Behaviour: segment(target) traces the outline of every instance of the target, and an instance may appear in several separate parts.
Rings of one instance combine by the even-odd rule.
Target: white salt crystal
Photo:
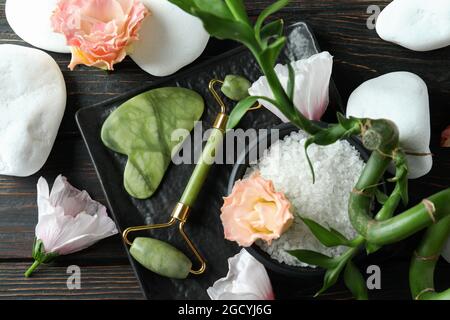
[[[278,239],[273,241],[270,246],[263,242],[256,242],[260,247],[271,255],[273,259],[290,265],[301,266],[308,266],[288,254],[285,250],[302,249],[313,250],[331,256],[335,256],[344,252],[344,247],[327,248],[318,241],[298,216],[309,218],[326,227],[336,229],[348,238],[356,237],[356,232],[351,225],[348,215],[348,202],[350,194],[362,171],[364,163],[356,149],[346,141],[340,141],[325,147],[313,145],[309,148],[309,154],[315,169],[316,180],[313,185],[311,173],[305,155],[304,146],[307,136],[305,132],[295,132],[274,144],[266,154],[261,158],[257,164],[248,169],[247,175],[256,170],[260,171],[262,177],[273,181],[276,190],[284,192],[291,203],[295,220],[291,228]]]

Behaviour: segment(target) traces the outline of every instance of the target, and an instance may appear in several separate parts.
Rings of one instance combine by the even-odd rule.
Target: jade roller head
[[[182,203],[178,203],[173,211],[171,219],[166,223],[133,227],[126,229],[123,233],[124,240],[130,247],[130,255],[143,266],[149,270],[162,276],[175,279],[186,279],[190,273],[195,274],[202,274],[206,268],[206,262],[200,254],[197,249],[186,234],[184,228],[190,209],[188,205]],[[131,242],[128,237],[130,233],[140,231],[173,227],[177,222],[180,234],[196,257],[200,265],[198,269],[194,270],[192,262],[184,253],[173,246],[163,241],[147,237],[137,237]]]

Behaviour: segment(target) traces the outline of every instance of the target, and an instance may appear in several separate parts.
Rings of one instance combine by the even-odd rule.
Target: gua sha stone
[[[63,35],[53,32],[50,19],[53,11],[56,7],[57,0],[7,0],[5,10],[7,21],[15,33],[26,42],[34,46],[45,50],[62,53],[70,53],[70,47],[66,45],[66,41]]]
[[[430,121],[428,91],[425,82],[415,74],[407,72],[392,72],[367,81],[359,86],[350,96],[347,107],[347,116],[377,119],[382,118],[392,120],[398,127],[400,135],[400,144],[405,151],[417,153],[430,153],[429,145],[430,141]],[[409,167],[409,179],[418,178],[426,174],[431,170],[432,164],[432,159],[431,155],[421,156],[412,156],[408,155],[407,159]]]
[[[209,39],[209,35],[204,29],[200,20],[186,13],[176,6],[166,0],[142,0],[142,3],[150,10],[151,15],[145,19],[139,32],[139,39],[133,43],[130,55],[139,67],[148,73],[155,76],[166,76],[174,73],[183,67],[189,64],[199,57],[204,50]]]
[[[39,50],[16,45],[2,44],[0,48],[0,105],[0,175],[27,176],[34,174],[43,166],[47,159],[54,143],[65,109],[66,99],[66,91],[64,79],[58,65],[48,54]]]
[[[450,45],[450,0],[393,0],[380,14],[377,20],[376,29],[379,36],[384,40],[398,44],[406,48],[416,51],[430,51]]]

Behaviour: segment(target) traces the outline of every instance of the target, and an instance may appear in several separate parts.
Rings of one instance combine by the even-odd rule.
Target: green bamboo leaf
[[[258,99],[259,98],[252,96],[250,96],[242,100],[235,106],[230,114],[227,124],[227,129],[233,129],[239,123],[242,118],[246,113],[255,103]]]
[[[248,25],[239,21],[232,20],[219,17],[207,12],[203,11],[200,9],[194,9],[193,11],[195,16],[197,16],[202,21],[205,28],[210,35],[222,40],[225,39],[235,40],[244,44],[250,48],[254,48],[257,47],[257,44],[253,29]]]
[[[268,17],[273,14],[285,7],[289,2],[289,0],[279,0],[274,3],[262,11],[257,20],[255,24],[255,33],[260,36],[263,24]]]
[[[379,204],[384,205],[388,199],[388,196],[383,192],[377,188],[375,190],[375,195],[377,200]]]
[[[347,263],[348,259],[344,256],[341,256],[338,261],[338,262],[333,268],[329,268],[325,274],[324,281],[322,288],[315,294],[315,298],[321,294],[327,290],[337,282],[342,271]]]
[[[352,117],[346,118],[342,113],[338,112],[337,115],[337,119],[339,124],[348,131],[353,131],[360,128],[360,120],[356,118]]]
[[[274,105],[278,104],[274,101],[266,97],[258,96],[248,96],[248,97],[238,102],[239,103],[235,106],[230,114],[227,124],[227,130],[229,129],[233,129],[234,127],[238,125],[238,124],[242,118],[246,113],[259,99],[268,101],[269,102]]]
[[[193,0],[167,0],[171,3],[179,7],[180,8],[184,11],[190,14],[194,14],[194,9],[198,8],[197,7],[194,2]]]
[[[308,226],[309,229],[320,242],[324,245],[328,247],[332,247],[342,245],[349,245],[349,240],[344,236],[336,230],[334,229],[329,230],[312,220],[306,218],[300,217],[304,223]]]
[[[396,169],[395,177],[389,181],[396,182],[404,205],[406,206],[409,202],[408,187],[408,166],[407,162],[406,155],[403,151],[399,150],[397,151],[395,156],[394,161]]]
[[[215,16],[225,19],[231,20],[235,20],[235,18],[229,8],[227,4],[222,0],[194,0],[196,7],[202,11],[206,12]]]
[[[335,259],[331,257],[324,255],[320,253],[308,250],[287,250],[288,253],[299,260],[300,261],[304,263],[321,267],[326,269],[333,268],[335,267],[336,263]]]
[[[341,125],[339,124],[334,124],[336,125],[332,125],[327,128],[320,131],[310,138],[311,139],[311,143],[324,146],[332,144],[339,140],[345,135],[347,130]]]
[[[280,54],[286,43],[286,37],[283,36],[278,38],[273,42],[270,44],[262,51],[261,56],[264,60],[269,62],[270,66],[274,66]]]
[[[323,145],[329,145],[344,137],[347,131],[342,125],[338,124],[337,125],[333,125],[325,129],[322,129],[314,135],[307,139],[304,146],[305,150],[305,153],[308,164],[311,171],[313,183],[315,183],[315,174],[313,165],[311,161],[308,153],[308,149],[312,144]]]
[[[293,68],[291,63],[289,63],[287,64],[289,75],[287,86],[287,94],[290,100],[293,101],[294,99],[295,78],[295,72]]]
[[[315,173],[313,165],[311,160],[309,156],[308,150],[309,146],[313,144],[314,142],[314,137],[311,137],[307,139],[304,146],[305,152],[305,156],[310,170],[311,172],[313,185],[315,182]]]
[[[344,273],[344,281],[346,286],[352,293],[354,297],[358,300],[368,300],[368,295],[367,288],[365,280],[358,269],[353,263],[352,261],[349,261],[346,266]]]
[[[278,19],[267,24],[262,27],[260,35],[261,41],[264,47],[266,47],[269,40],[280,37],[282,36],[284,27],[284,22],[282,19]]]
[[[334,124],[325,129],[321,129],[315,134],[306,140],[304,147],[308,164],[312,173],[313,183],[315,182],[315,175],[313,166],[308,153],[308,148],[313,144],[324,146],[332,144],[341,139],[353,135],[359,131],[359,126],[353,126],[349,129],[346,129],[343,125],[339,124]]]
[[[402,168],[404,169],[399,169],[402,170],[404,172],[403,175],[398,182],[400,189],[401,196],[403,203],[405,206],[407,205],[409,201],[408,186],[408,179],[407,174],[408,170],[406,166]]]
[[[366,246],[366,252],[368,255],[371,254],[375,253],[377,251],[382,248],[381,246],[371,243],[367,243]]]
[[[229,9],[233,15],[235,19],[242,22],[250,25],[250,20],[247,14],[245,6],[243,0],[225,0],[226,4],[227,4]]]

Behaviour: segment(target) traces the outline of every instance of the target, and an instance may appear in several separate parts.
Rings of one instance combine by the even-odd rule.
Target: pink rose
[[[272,181],[263,179],[257,172],[246,179],[237,181],[234,186],[232,192],[229,196],[224,198],[224,204],[221,209],[221,218],[224,228],[225,238],[232,241],[236,241],[240,245],[246,247],[250,246],[258,239],[262,239],[270,244],[272,240],[280,237],[291,225],[294,219],[290,209],[290,203],[282,192],[276,192],[273,185]]]
[[[52,26],[55,32],[61,33],[65,36],[67,43],[71,47],[72,57],[69,67],[72,71],[76,65],[83,64],[109,70],[113,70],[113,65],[123,60],[127,54],[127,50],[132,42],[138,39],[138,32],[143,20],[149,13],[145,6],[138,0],[60,0],[51,18]]]

